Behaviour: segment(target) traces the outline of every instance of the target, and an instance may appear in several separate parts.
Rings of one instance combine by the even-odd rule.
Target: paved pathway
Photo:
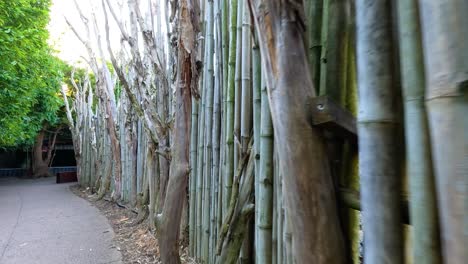
[[[113,246],[112,239],[114,235],[111,227],[103,215],[86,201],[74,195],[69,189],[70,184],[55,184],[55,178],[45,178],[34,180],[29,180],[13,178],[0,178],[0,264],[108,264],[121,263],[121,254]]]

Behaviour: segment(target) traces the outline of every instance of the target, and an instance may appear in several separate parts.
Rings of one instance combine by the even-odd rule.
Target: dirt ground
[[[122,207],[113,202],[108,201],[108,199],[103,199],[98,201],[94,201],[87,191],[82,189],[77,184],[70,187],[73,193],[86,200],[96,207],[107,217],[109,222],[113,228],[115,233],[114,241],[115,245],[122,255],[123,262],[126,264],[139,264],[162,263],[160,259],[158,241],[153,233],[149,228],[146,220],[137,225],[133,224],[138,215],[132,211]],[[182,246],[180,252],[182,263],[190,264],[196,262],[188,256],[188,249]]]

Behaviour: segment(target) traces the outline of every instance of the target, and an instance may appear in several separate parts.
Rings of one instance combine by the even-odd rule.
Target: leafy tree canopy
[[[49,35],[47,29],[49,18],[49,8],[52,0],[11,0],[7,1],[0,1],[0,147],[11,147],[31,144],[38,131],[46,124],[52,126],[61,121],[58,112],[63,103],[60,94],[60,87],[62,80],[64,65],[59,59],[53,56],[52,51],[47,42]]]

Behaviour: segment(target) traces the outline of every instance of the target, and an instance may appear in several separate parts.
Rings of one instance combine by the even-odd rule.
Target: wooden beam
[[[314,97],[311,101],[311,109],[312,121],[313,125],[324,129],[331,132],[336,135],[343,138],[348,139],[353,143],[357,145],[357,137],[356,118],[348,111],[335,102],[331,100],[328,96],[320,96]]]
[[[345,188],[339,188],[338,192],[338,196],[341,203],[342,204],[347,207],[353,209],[360,211],[361,211],[360,193],[357,191],[352,190]],[[410,224],[408,199],[404,197],[401,197],[401,222],[404,224]]]

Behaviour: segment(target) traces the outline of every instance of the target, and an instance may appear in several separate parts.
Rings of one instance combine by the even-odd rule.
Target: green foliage
[[[54,125],[59,122],[58,111],[63,104],[59,91],[62,80],[62,70],[65,64],[52,55],[52,51],[47,42],[48,36],[47,26],[49,19],[50,0],[12,0],[8,1],[0,1],[0,130],[0,146],[7,147],[22,145],[32,143],[35,135],[45,124]]]

